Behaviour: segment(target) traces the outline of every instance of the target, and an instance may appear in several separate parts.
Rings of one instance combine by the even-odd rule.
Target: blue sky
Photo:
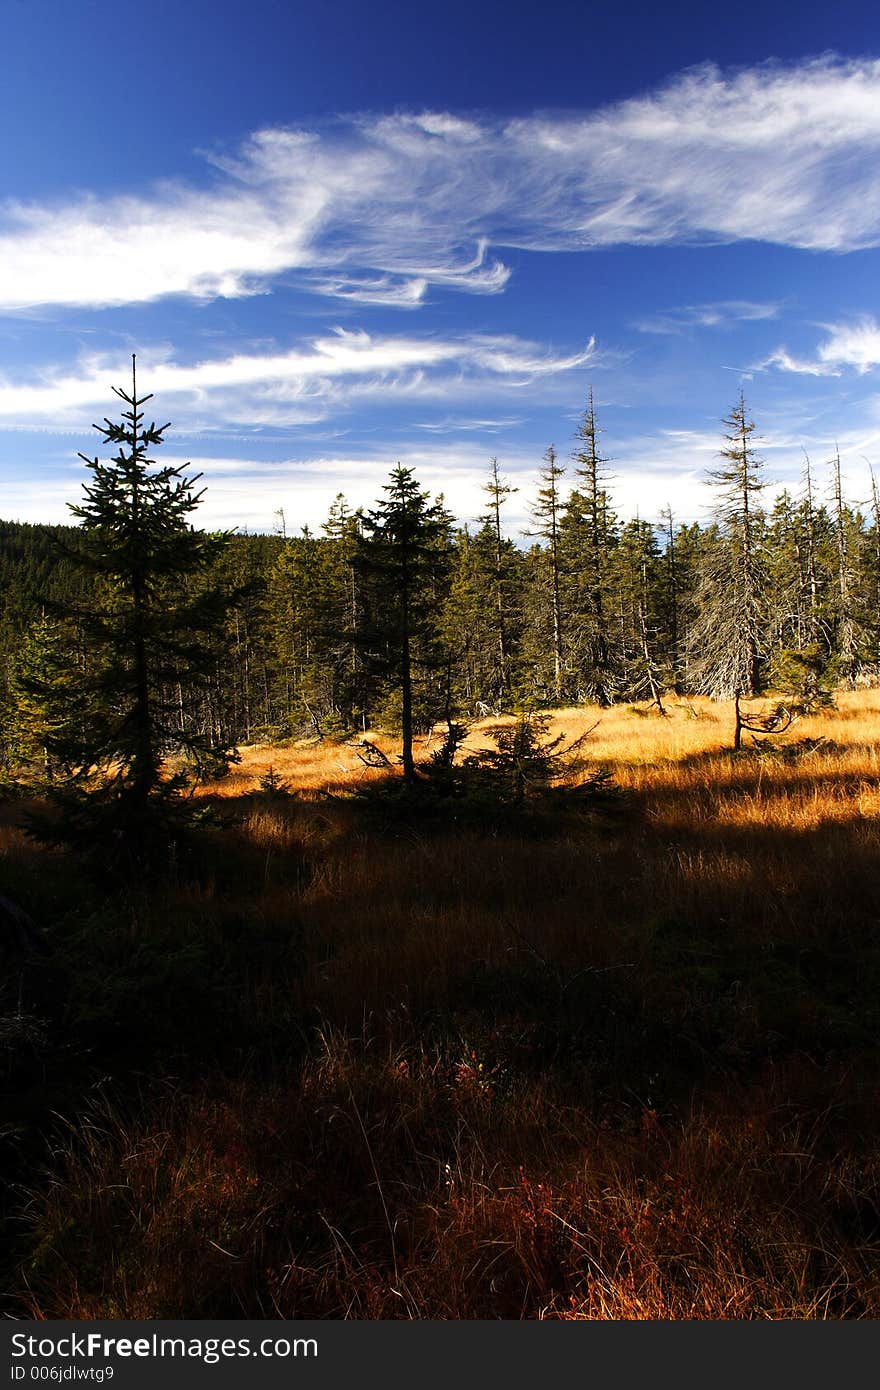
[[[58,522],[79,495],[85,471],[76,454],[97,447],[90,423],[113,411],[112,384],[124,384],[132,350],[168,435],[162,458],[191,462],[207,485],[201,523],[271,531],[282,507],[288,530],[319,525],[337,491],[368,505],[398,459],[465,519],[477,515],[489,457],[521,488],[508,509],[511,532],[523,525],[543,453],[552,441],[563,461],[592,384],[620,512],[652,518],[668,503],[682,519],[703,519],[724,415],[744,387],[772,481],[797,487],[806,448],[818,474],[838,442],[853,502],[868,497],[867,458],[880,468],[880,25],[869,3],[676,4],[446,3],[441,11],[390,0],[356,3],[82,0],[8,0],[4,13],[4,141],[0,147],[0,517]]]

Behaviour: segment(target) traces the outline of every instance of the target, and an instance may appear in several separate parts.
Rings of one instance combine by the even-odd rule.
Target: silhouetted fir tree
[[[376,681],[399,696],[404,782],[411,787],[416,782],[413,752],[414,722],[414,674],[416,666],[431,668],[438,664],[438,605],[445,583],[449,556],[451,519],[440,499],[432,503],[428,493],[419,488],[413,469],[397,465],[384,488],[385,497],[364,516],[357,557],[365,610],[362,634],[365,655]]]
[[[68,762],[78,769],[79,799],[65,799],[69,837],[105,860],[133,872],[158,867],[171,839],[169,814],[182,778],[163,779],[163,762],[172,754],[180,754],[197,774],[224,764],[233,750],[215,745],[209,734],[181,720],[180,692],[196,689],[211,673],[228,598],[220,590],[198,585],[226,540],[197,531],[189,523],[202,495],[180,467],[153,467],[148,452],[162,443],[167,425],[146,424],[142,408],[151,397],[138,395],[133,356],[131,391],[113,388],[125,406],[121,421],[95,426],[107,446],[118,450],[107,464],[80,454],[91,473],[83,504],[70,508],[81,524],[67,556],[95,581],[92,601],[67,609],[82,635],[84,660],[79,697],[83,718],[69,741]],[[43,690],[48,706],[56,698],[49,680]]]

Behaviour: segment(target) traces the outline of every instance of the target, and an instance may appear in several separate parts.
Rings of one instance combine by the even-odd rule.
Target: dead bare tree
[[[701,575],[696,596],[698,615],[689,639],[700,690],[717,698],[734,696],[738,691],[748,696],[759,695],[764,687],[768,620],[769,583],[766,566],[766,527],[760,499],[763,486],[762,461],[750,441],[756,425],[749,417],[743,394],[724,423],[728,428],[719,468],[709,474],[718,491],[714,531],[708,536],[701,562]]]
[[[840,670],[850,688],[854,687],[858,664],[858,649],[857,632],[853,609],[852,592],[853,582],[849,549],[849,520],[842,487],[840,451],[838,447],[831,462],[835,524],[838,558],[838,646]]]
[[[787,706],[781,703],[768,711],[745,713],[741,707],[742,692],[737,691],[734,698],[735,722],[734,748],[737,752],[741,749],[743,731],[753,735],[764,736],[785,732],[794,720],[794,712]]]

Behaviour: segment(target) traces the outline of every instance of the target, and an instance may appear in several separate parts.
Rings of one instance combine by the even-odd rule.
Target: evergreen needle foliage
[[[495,749],[484,749],[469,755],[463,763],[465,771],[478,775],[486,788],[491,790],[500,803],[522,808],[527,802],[564,787],[585,792],[608,789],[610,778],[602,770],[583,780],[586,764],[584,750],[595,725],[573,740],[566,738],[564,734],[550,735],[551,716],[530,711],[520,711],[514,723],[497,726],[486,731],[495,743]],[[583,779],[576,788],[575,779]]]
[[[437,616],[442,579],[448,566],[451,520],[440,498],[433,502],[417,483],[413,470],[397,465],[384,488],[385,497],[365,517],[356,560],[364,586],[367,617],[364,629],[365,655],[374,672],[391,678],[393,690],[399,692],[403,774],[406,785],[412,788],[416,779],[413,746],[416,713],[414,702],[416,669],[442,668]]]
[[[120,421],[95,426],[106,445],[117,450],[108,463],[81,455],[91,473],[83,504],[70,508],[81,524],[68,555],[91,578],[88,601],[68,607],[63,620],[75,624],[80,646],[79,659],[71,680],[59,683],[49,647],[46,679],[30,678],[30,698],[42,693],[45,710],[45,741],[66,768],[70,782],[62,794],[63,834],[129,872],[156,868],[170,853],[174,802],[187,781],[225,766],[233,752],[198,721],[197,691],[221,657],[222,627],[230,596],[204,581],[226,538],[195,531],[190,520],[203,495],[178,466],[154,467],[148,452],[161,444],[168,425],[145,424],[144,406],[152,397],[138,394],[134,355],[131,391],[113,388],[125,407]],[[172,778],[163,778],[163,766],[172,754],[182,759],[182,769]],[[71,683],[76,687],[75,718],[70,718]],[[63,718],[58,713],[59,694],[68,712]]]

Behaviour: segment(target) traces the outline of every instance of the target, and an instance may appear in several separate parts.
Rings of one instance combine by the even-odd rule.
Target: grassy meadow
[[[880,1148],[877,1121],[880,989],[880,689],[839,694],[837,707],[732,753],[733,706],[700,699],[670,701],[666,719],[642,706],[558,711],[552,729],[573,738],[595,724],[586,746],[590,771],[608,770],[620,794],[511,815],[409,814],[377,790],[389,773],[366,767],[352,744],[245,747],[230,775],[200,792],[204,816],[189,859],[150,892],[102,889],[62,853],[37,845],[22,829],[28,802],[4,803],[0,839],[7,892],[42,928],[42,950],[9,953],[0,1035],[9,1188],[3,1261],[8,1313],[39,1318],[840,1318],[880,1316]],[[487,741],[487,722],[469,732],[471,749]],[[369,735],[393,759],[394,739]]]

